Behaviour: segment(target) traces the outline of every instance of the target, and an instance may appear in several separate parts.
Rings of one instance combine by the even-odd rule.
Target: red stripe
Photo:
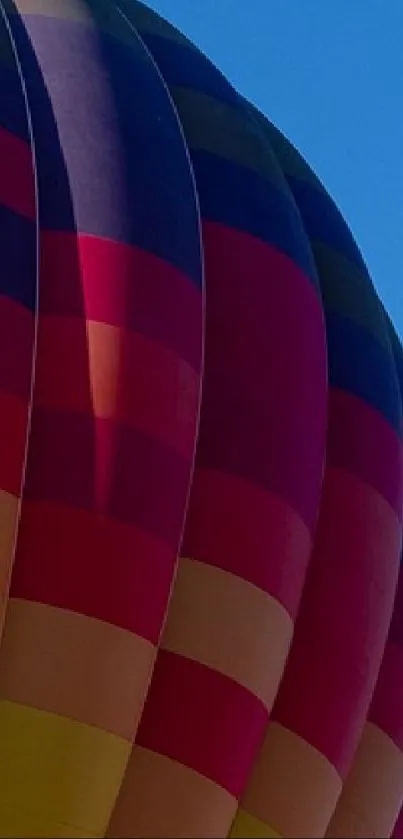
[[[330,389],[328,444],[328,460],[333,466],[347,470],[370,485],[389,502],[399,517],[403,517],[403,448],[402,441],[382,415],[358,398],[338,390]]]
[[[140,529],[117,522],[105,516],[48,503],[23,502],[18,547],[12,581],[11,596],[78,612],[124,628],[156,643],[160,633],[169,594],[177,554],[165,544]]]
[[[280,496],[298,512],[311,528],[316,521],[324,458],[327,394],[325,336],[322,309],[315,289],[299,268],[283,254],[252,236],[215,224],[204,224],[205,262],[208,288],[205,369],[198,463],[201,467],[229,472],[266,488]]]
[[[39,359],[35,388],[35,397],[37,405],[87,413],[92,411],[97,415],[111,418],[136,428],[171,445],[187,458],[194,448],[199,397],[199,374],[170,350],[141,335],[116,327],[86,323],[78,318],[43,316],[40,325],[38,345]]]
[[[135,525],[167,543],[176,551],[182,530],[192,462],[192,451],[186,460],[167,446],[135,429],[131,429],[110,420],[101,420],[89,415],[36,408],[33,415],[25,493],[27,500],[59,503],[86,510],[92,510]]]
[[[193,283],[176,268],[159,258],[136,247],[88,235],[47,231],[41,234],[41,310],[43,314],[68,316],[108,323],[135,331],[167,346],[196,369],[200,370],[202,349],[202,294]]]
[[[32,314],[27,308],[7,297],[0,296],[0,338],[1,342],[0,363],[0,388],[28,400],[30,394],[33,357],[34,326],[35,322]]]
[[[194,770],[222,787],[239,799],[244,789],[267,724],[267,711],[258,699],[241,686],[225,676],[195,661],[160,650],[136,739],[138,745],[168,757]]]
[[[398,748],[403,751],[403,647],[389,641],[386,647],[376,688],[369,715],[369,719],[391,738]]]
[[[34,221],[36,215],[35,192],[35,185],[33,173],[33,163],[31,149],[28,143],[15,136],[5,129],[0,127],[0,203],[4,205],[9,209]]]
[[[327,468],[319,526],[298,616],[293,644],[272,717],[305,739],[329,759],[343,778],[349,769],[367,714],[378,674],[390,621],[397,579],[400,541],[400,526],[395,515],[373,489],[347,473]]]
[[[241,479],[218,472],[198,469],[194,477],[182,551],[184,555],[223,569],[248,581],[277,599],[282,603],[292,617],[296,614],[311,548],[311,541],[306,527],[301,520],[298,531],[295,526],[295,513],[283,502],[268,492]]]
[[[24,463],[25,455],[28,414],[28,403],[17,396],[0,390],[0,438],[1,442],[0,451],[0,489],[17,496],[21,493],[22,472]]]

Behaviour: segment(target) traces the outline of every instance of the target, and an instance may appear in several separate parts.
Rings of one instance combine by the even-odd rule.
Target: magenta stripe
[[[334,466],[349,471],[371,486],[388,501],[398,516],[402,519],[403,509],[403,444],[388,422],[373,408],[354,396],[335,389],[331,389],[329,399],[328,462]]]
[[[403,751],[403,647],[392,642],[388,641],[385,651],[377,684],[369,715],[369,719],[391,738],[394,743]]]
[[[234,474],[271,491],[282,498],[299,513],[310,529],[316,520],[324,457],[326,397],[326,365],[324,327],[321,304],[311,283],[296,265],[285,255],[252,236],[215,224],[204,224],[205,259],[207,282],[207,321],[205,373],[197,466]]]
[[[31,311],[13,299],[0,295],[0,331],[1,341],[0,364],[0,389],[13,394],[27,400],[30,394],[31,384],[33,346],[35,322]]]
[[[389,640],[399,646],[403,646],[403,565],[401,565],[397,590],[394,607],[393,615],[389,635]]]

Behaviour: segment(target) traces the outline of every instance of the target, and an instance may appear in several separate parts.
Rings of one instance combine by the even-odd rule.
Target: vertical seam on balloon
[[[39,192],[37,159],[33,123],[28,94],[22,64],[19,57],[18,49],[10,22],[2,0],[0,0],[0,15],[8,35],[21,87],[22,95],[24,102],[31,153],[34,194],[35,216],[35,279],[34,318],[34,330],[32,346],[32,355],[29,396],[24,451],[19,496],[17,504],[17,511],[14,531],[12,553],[5,589],[4,610],[4,618],[7,613],[7,605],[16,553],[22,512],[23,497],[28,465],[29,443],[32,425],[33,407],[36,373],[38,344],[39,300],[40,266],[40,236],[39,213]],[[0,642],[1,644],[2,627],[0,625]]]
[[[181,550],[185,531],[190,500],[195,471],[197,447],[199,438],[201,409],[204,379],[206,319],[206,294],[204,248],[202,229],[200,204],[196,179],[190,153],[185,134],[177,108],[165,79],[155,59],[134,25],[116,2],[115,7],[122,20],[127,26],[136,39],[140,42],[162,85],[172,108],[182,140],[192,182],[198,221],[198,227],[200,258],[202,278],[201,290],[202,306],[202,343],[201,350],[200,383],[195,434],[195,439],[192,458],[191,471],[186,499],[184,507],[184,513],[178,548],[178,554],[171,584],[164,617],[157,645],[158,650],[165,628],[179,565]]]

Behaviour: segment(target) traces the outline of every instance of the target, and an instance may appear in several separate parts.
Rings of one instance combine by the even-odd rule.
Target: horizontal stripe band
[[[189,659],[161,650],[158,655],[152,681],[141,720],[136,740],[137,745],[173,759],[209,778],[236,798],[241,794],[250,772],[267,724],[267,711],[259,700],[237,683],[213,670]]]
[[[159,637],[174,573],[177,552],[162,541],[137,527],[123,523],[106,516],[50,503],[35,503],[24,501],[19,533],[18,550],[12,581],[11,596],[81,613],[137,634],[155,644]]]

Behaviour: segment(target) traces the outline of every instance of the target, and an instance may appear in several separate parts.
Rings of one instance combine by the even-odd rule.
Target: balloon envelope
[[[403,500],[403,351],[348,227],[327,192],[290,141],[240,95],[206,57],[176,29],[136,0],[0,0],[0,427],[3,439],[0,461],[0,837],[353,836],[391,834],[403,796],[402,607],[400,566]]]

